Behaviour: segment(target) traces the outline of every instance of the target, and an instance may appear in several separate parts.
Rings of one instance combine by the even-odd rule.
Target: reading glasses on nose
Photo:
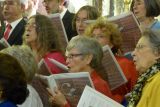
[[[96,39],[101,39],[106,37],[102,35],[101,35],[94,35],[93,37]]]
[[[150,46],[140,44],[136,46],[135,49],[139,50],[145,48],[145,47],[149,47]]]
[[[81,23],[86,23],[87,19],[85,17],[84,19],[76,18],[76,22]]]
[[[74,57],[83,56],[85,54],[80,53],[78,54],[72,54],[66,55],[66,58],[73,59]]]
[[[36,24],[34,23],[28,23],[24,26],[27,27],[36,28]]]

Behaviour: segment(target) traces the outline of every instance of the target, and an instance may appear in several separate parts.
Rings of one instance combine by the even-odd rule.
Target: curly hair
[[[122,41],[122,37],[120,32],[117,26],[117,25],[114,24],[108,21],[103,17],[99,17],[101,18],[98,18],[95,22],[88,26],[85,32],[85,35],[91,37],[93,37],[93,31],[96,29],[101,29],[105,35],[107,37],[105,38],[109,38],[110,42],[113,44],[114,48],[119,49],[121,49]]]
[[[25,100],[27,97],[29,93],[28,89],[27,88],[27,83],[25,74],[21,66],[17,60],[13,57],[7,54],[1,53],[0,54],[0,61],[1,59],[0,68],[0,85],[2,89],[1,91],[2,91],[1,97],[5,100],[8,100],[14,103],[15,104],[22,104]]]

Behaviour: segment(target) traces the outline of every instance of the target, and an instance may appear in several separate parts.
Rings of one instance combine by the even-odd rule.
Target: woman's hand
[[[59,107],[63,107],[66,103],[67,105],[67,101],[65,97],[61,92],[60,90],[56,89],[55,89],[53,93],[52,90],[48,88],[47,89],[50,95],[50,99],[49,97],[50,102],[51,102],[55,104],[61,106]]]

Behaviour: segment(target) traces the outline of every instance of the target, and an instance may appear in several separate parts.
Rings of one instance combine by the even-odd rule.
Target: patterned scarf
[[[160,61],[156,61],[158,62],[156,63],[152,66],[138,78],[138,80],[135,86],[134,87],[134,88],[131,93],[128,104],[128,107],[136,107],[136,106],[139,101],[140,100],[143,88],[145,85],[146,81],[157,73],[158,73],[158,72],[160,69]]]

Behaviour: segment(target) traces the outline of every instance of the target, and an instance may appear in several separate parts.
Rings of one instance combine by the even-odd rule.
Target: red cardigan
[[[99,76],[96,72],[97,71],[93,71],[90,76],[91,76],[91,78],[93,82],[95,89],[105,95],[111,98],[113,98],[111,91],[109,87],[109,84]]]
[[[121,68],[125,76],[128,81],[127,83],[112,91],[113,96],[114,94],[114,98],[117,102],[121,103],[123,101],[124,97],[127,93],[131,91],[137,80],[138,76],[138,72],[137,72],[134,64],[133,61],[127,59],[127,58],[120,56],[115,56],[115,57]]]
[[[54,64],[49,61],[48,58],[51,58],[56,60],[65,65],[66,65],[65,58],[62,54],[62,53],[57,51],[53,51],[53,52],[48,53],[43,57],[49,68],[52,73],[55,74],[62,73],[63,71],[63,70],[59,68]]]

